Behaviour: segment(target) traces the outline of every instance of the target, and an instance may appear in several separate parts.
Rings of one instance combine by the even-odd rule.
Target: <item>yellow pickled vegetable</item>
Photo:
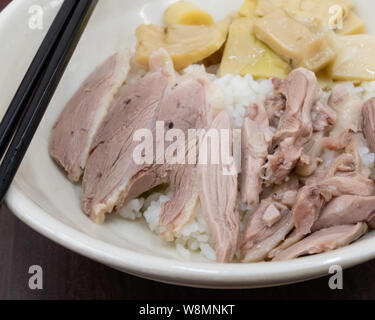
[[[371,35],[352,35],[348,36],[335,36],[334,41],[335,49],[338,54],[334,62],[331,67],[331,75],[334,80],[343,81],[371,81],[375,80],[375,36]]]
[[[344,20],[350,13],[354,6],[352,0],[258,0],[258,5],[256,9],[256,15],[261,17],[275,10],[275,8],[280,8],[286,11],[288,15],[307,25],[326,29],[330,28],[330,21],[336,17]],[[336,9],[341,7],[341,11]],[[342,16],[340,17],[340,12]]]
[[[264,17],[256,19],[254,26],[254,32],[257,38],[265,43],[286,61],[290,62],[293,67],[304,67],[315,72],[325,68],[335,57],[335,53],[328,43],[326,35],[322,34],[314,33],[303,24],[292,18],[281,9],[276,9],[265,15]]]
[[[345,18],[343,22],[343,27],[344,28],[335,30],[336,34],[349,35],[360,34],[365,33],[365,27],[364,23],[355,13],[351,12]]]
[[[274,77],[285,78],[290,71],[289,65],[278,56],[268,47],[263,43],[255,38],[253,31],[253,23],[251,18],[237,18],[232,24],[230,28],[228,39],[219,71],[220,76],[227,74],[245,75],[250,74],[255,78],[267,78]]]
[[[258,0],[245,0],[239,11],[239,15],[242,17],[249,17],[254,16],[256,8],[258,4]]]
[[[208,25],[206,26],[213,25],[214,21],[211,15],[193,4],[185,1],[180,1],[175,3],[168,7],[168,8],[164,13],[164,24],[167,25],[179,24],[186,25]]]
[[[332,88],[333,84],[333,80],[331,76],[330,68],[328,67],[320,71],[316,74],[317,79],[319,84],[322,89],[327,89]]]
[[[175,25],[171,25],[165,28],[155,25],[142,25],[137,28],[136,35],[138,41],[136,51],[136,58],[137,62],[147,67],[150,55],[158,49],[163,48],[169,53],[173,60],[174,64],[176,70],[180,70],[190,65],[203,60],[211,55],[220,49],[226,40],[229,26],[231,21],[230,19],[226,19],[209,26],[205,26]]]

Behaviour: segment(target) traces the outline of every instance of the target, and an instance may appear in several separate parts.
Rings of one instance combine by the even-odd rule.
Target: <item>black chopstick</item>
[[[98,0],[78,0],[76,5],[63,31],[54,46],[52,54],[48,58],[48,63],[43,67],[43,71],[41,76],[34,91],[30,93],[29,100],[24,102],[25,111],[20,120],[17,130],[0,166],[0,203],[2,203],[6,193],[20,165],[30,143],[36,131],[67,65],[92,12],[96,5]],[[65,0],[64,3],[68,2],[73,0]]]
[[[15,95],[0,124],[0,159],[2,159],[16,129],[25,107],[25,105],[30,98],[30,96],[35,89],[49,58],[55,47],[57,42],[68,22],[79,0],[70,0],[63,3],[37,53],[34,58]]]

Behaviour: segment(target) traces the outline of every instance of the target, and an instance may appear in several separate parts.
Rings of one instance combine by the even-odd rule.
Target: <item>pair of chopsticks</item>
[[[0,124],[0,158],[1,162],[0,169],[0,204],[2,204],[6,193],[9,188],[46,110],[84,29],[96,5],[98,0],[65,0],[62,5],[30,66]]]

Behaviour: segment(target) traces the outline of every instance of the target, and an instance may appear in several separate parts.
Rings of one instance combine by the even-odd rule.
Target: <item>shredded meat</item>
[[[365,103],[363,109],[363,127],[364,133],[370,147],[371,152],[375,153],[375,98],[372,98]]]
[[[313,131],[313,126],[311,116],[312,107],[320,100],[320,93],[315,74],[307,70],[301,68],[293,71],[282,84],[279,85],[279,92],[286,98],[286,109],[281,118],[276,132],[273,139],[274,153],[268,156],[268,160],[266,174],[266,185],[281,184],[296,165],[302,155],[303,147],[311,138]]]
[[[293,208],[293,212],[294,222],[298,232],[302,234],[307,234],[311,232],[311,229],[318,218],[322,208],[327,203],[332,200],[333,197],[337,197],[341,195],[352,195],[369,196],[374,193],[374,182],[364,177],[355,171],[355,165],[353,156],[349,154],[344,154],[334,160],[332,164],[327,169],[317,173],[316,175],[306,181],[306,186],[300,189],[298,193],[296,202]]]
[[[274,261],[290,260],[304,255],[308,255],[320,253],[339,248],[347,245],[356,240],[366,233],[368,229],[367,225],[364,223],[359,223],[356,225],[342,225],[320,230],[293,245],[285,250],[277,253],[273,260]]]
[[[245,116],[244,123],[242,130],[242,163],[243,169],[241,177],[241,200],[248,205],[257,205],[259,202],[259,194],[261,193],[264,173],[264,164],[268,154],[268,150],[272,137],[272,133],[270,129],[267,114],[263,107],[255,104]]]
[[[303,177],[307,177],[312,175],[323,161],[321,157],[323,149],[321,143],[324,133],[322,132],[314,132],[309,142],[305,144],[302,155],[298,162],[296,169],[297,174]]]
[[[336,151],[345,149],[350,142],[351,142],[353,134],[354,133],[349,130],[344,131],[344,132],[337,136],[331,137],[325,137],[321,139],[321,145],[323,148]]]
[[[278,187],[276,191],[266,199],[262,200],[257,210],[250,216],[242,241],[241,248],[242,262],[251,262],[260,261],[266,258],[268,253],[284,240],[294,226],[291,209],[296,199],[298,185],[293,180]]]
[[[353,224],[360,222],[370,222],[375,216],[375,196],[369,196],[367,197],[355,195],[343,195],[334,199],[325,206],[320,215],[318,220],[315,223],[312,229],[314,231],[337,225]]]
[[[234,163],[230,165],[223,163],[222,158],[219,164],[198,165],[199,194],[204,216],[215,241],[216,251],[216,258],[218,262],[230,262],[233,258],[238,246],[240,227],[240,223],[239,214],[237,208],[238,179],[237,174],[231,174],[233,169]],[[223,130],[231,130],[230,118],[224,110],[215,119],[212,124],[212,129]],[[208,146],[208,154],[211,154],[211,150]],[[223,144],[218,151],[222,152]],[[230,144],[230,151],[232,148],[232,144]]]

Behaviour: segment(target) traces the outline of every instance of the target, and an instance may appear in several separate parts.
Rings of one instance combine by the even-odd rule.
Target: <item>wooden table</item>
[[[328,277],[299,284],[274,288],[251,290],[233,290],[229,291],[194,289],[162,284],[137,278],[114,270],[78,255],[56,244],[40,235],[21,222],[4,206],[0,211],[0,299],[190,299],[317,299],[375,299],[375,260],[361,265],[344,272],[344,290],[329,290],[328,283]],[[42,266],[44,274],[43,290],[29,290],[28,283],[29,277],[28,270],[31,265],[38,265]],[[0,11],[10,0],[0,0]]]

